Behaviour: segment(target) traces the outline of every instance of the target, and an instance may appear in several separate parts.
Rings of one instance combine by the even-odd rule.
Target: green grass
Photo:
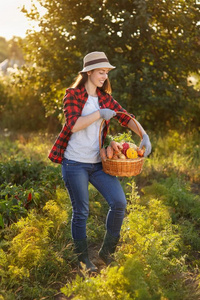
[[[61,178],[61,166],[52,163],[47,159],[48,152],[55,138],[41,134],[35,135],[3,137],[0,142],[0,168],[1,172],[0,185],[0,280],[1,284],[0,299],[10,300],[15,299],[55,299],[55,295],[61,291],[71,299],[85,299],[158,300],[192,300],[200,299],[200,231],[199,160],[200,162],[199,136],[197,132],[181,135],[174,131],[170,131],[165,137],[151,136],[153,147],[152,155],[145,161],[142,173],[134,178],[121,178],[121,183],[127,196],[128,204],[122,230],[120,243],[115,254],[116,262],[108,268],[104,267],[96,277],[92,277],[85,274],[85,278],[79,276],[76,266],[76,257],[73,252],[70,228],[71,216],[72,211],[70,201]],[[103,239],[107,205],[100,195],[90,184],[89,188],[90,200],[90,215],[88,220],[87,229],[91,250],[96,249]]]

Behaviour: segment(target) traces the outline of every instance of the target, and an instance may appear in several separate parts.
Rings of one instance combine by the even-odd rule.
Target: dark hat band
[[[85,67],[98,63],[104,62],[108,62],[108,59],[104,58],[100,59],[98,59],[90,61],[85,63],[84,66]]]

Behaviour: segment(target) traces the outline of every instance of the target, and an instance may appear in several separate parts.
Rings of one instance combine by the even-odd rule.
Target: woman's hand
[[[113,110],[106,108],[105,109],[101,109],[99,110],[100,114],[100,117],[106,120],[107,121],[111,119],[112,117],[116,116],[116,112]]]
[[[143,136],[142,140],[140,144],[139,149],[143,149],[142,148],[144,145],[145,149],[144,157],[147,157],[151,152],[151,143],[148,135],[145,133]]]

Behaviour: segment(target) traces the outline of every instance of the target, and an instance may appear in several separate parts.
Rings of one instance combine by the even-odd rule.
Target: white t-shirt
[[[86,128],[73,133],[71,136],[66,149],[64,153],[64,157],[71,160],[87,163],[97,163],[101,161],[99,153],[99,132],[101,123],[103,119],[101,118],[94,122]],[[98,97],[94,97],[89,95],[87,100],[82,111],[82,116],[88,115],[98,110],[99,108]]]

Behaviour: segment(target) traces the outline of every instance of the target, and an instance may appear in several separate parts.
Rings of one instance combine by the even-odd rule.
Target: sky
[[[18,36],[24,38],[26,35],[26,30],[32,28],[33,25],[35,25],[35,29],[37,29],[37,24],[32,22],[32,23],[25,17],[24,13],[20,12],[20,10],[23,6],[24,5],[26,9],[30,10],[31,4],[31,0],[0,0],[0,37],[5,37],[7,41],[8,40],[9,40],[14,36]],[[37,1],[35,0],[34,1],[37,3]]]

